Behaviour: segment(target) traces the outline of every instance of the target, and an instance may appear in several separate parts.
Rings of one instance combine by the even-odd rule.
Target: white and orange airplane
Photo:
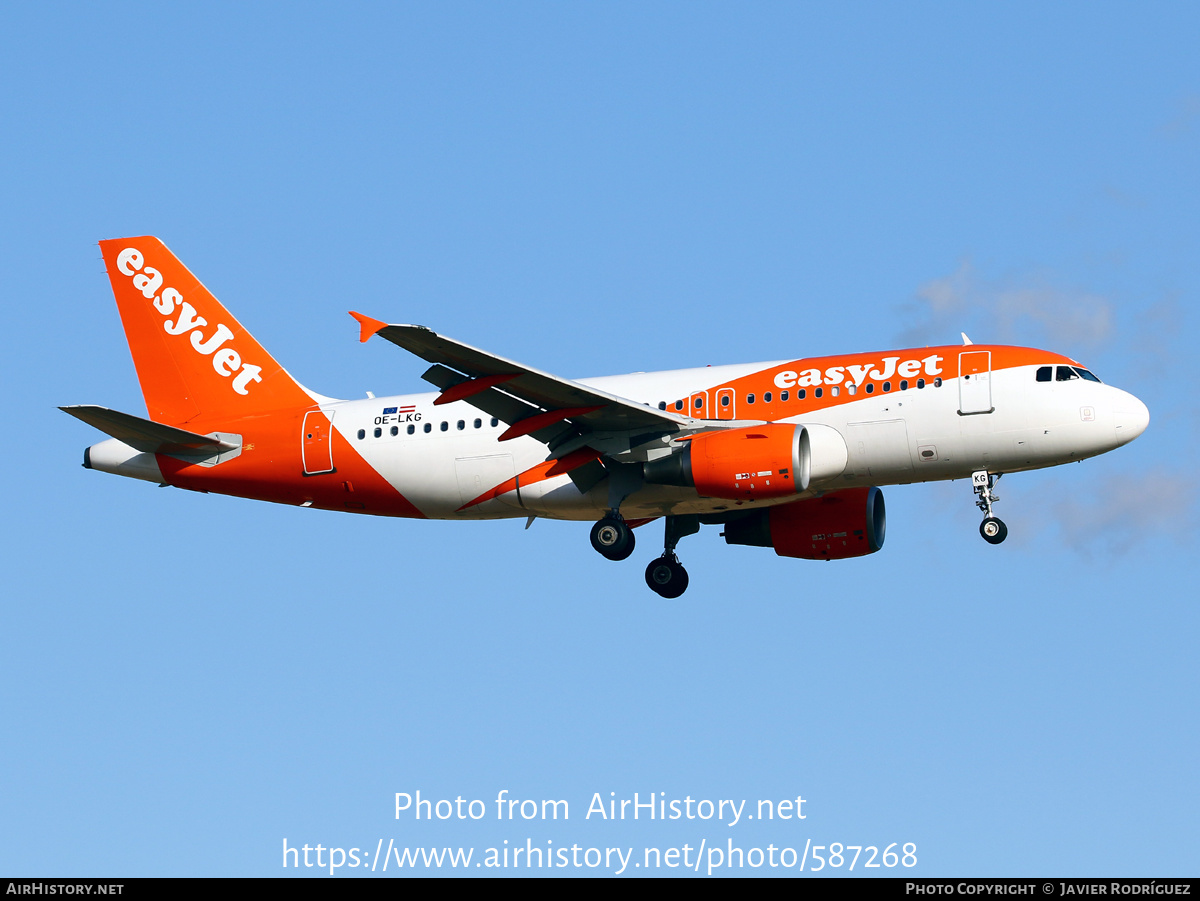
[[[161,484],[307,507],[386,516],[447,519],[545,518],[592,521],[591,545],[609,560],[624,560],[634,551],[634,526],[665,518],[664,552],[646,567],[646,584],[663,597],[679,597],[689,580],[674,551],[679,540],[706,524],[720,524],[727,543],[771,547],[780,556],[828,560],[872,554],[884,544],[885,506],[879,486],[970,477],[983,518],[979,531],[993,545],[1004,540],[1008,529],[992,512],[994,482],[1002,474],[1073,462],[1112,450],[1138,437],[1149,423],[1147,406],[1061,354],[1021,347],[964,344],[574,380],[558,377],[449,339],[421,326],[387,324],[355,312],[363,341],[378,335],[432,364],[423,377],[437,392],[340,401],[312,392],[294,380],[157,238],[147,236],[99,242],[148,409],[146,419],[94,405],[61,408],[112,437],[85,450],[84,467]]]

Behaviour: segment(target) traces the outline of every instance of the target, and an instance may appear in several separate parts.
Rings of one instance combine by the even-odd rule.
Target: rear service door
[[[302,456],[305,475],[315,475],[335,471],[332,460],[331,435],[331,420],[334,414],[315,410],[306,413],[304,417],[302,439]]]

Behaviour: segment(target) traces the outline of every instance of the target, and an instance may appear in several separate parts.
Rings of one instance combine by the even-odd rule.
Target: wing
[[[350,313],[360,324],[362,342],[376,334],[434,365],[422,377],[443,391],[434,404],[465,401],[511,426],[499,437],[501,441],[529,434],[561,453],[591,443],[586,437],[623,433],[634,447],[643,436],[648,440],[660,436],[709,428],[713,425],[658,409],[520,364],[440,335],[421,325],[390,325],[354,312]]]

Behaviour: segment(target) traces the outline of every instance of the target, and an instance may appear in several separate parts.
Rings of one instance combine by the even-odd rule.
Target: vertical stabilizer
[[[252,415],[277,409],[312,405],[315,398],[291,377],[157,237],[145,236],[101,241],[100,245],[151,420],[176,425],[203,418]]]

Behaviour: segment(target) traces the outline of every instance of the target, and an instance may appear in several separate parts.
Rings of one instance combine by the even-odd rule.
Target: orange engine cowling
[[[787,497],[807,491],[810,484],[829,481],[841,474],[847,462],[847,450],[841,434],[830,426],[765,423],[760,425],[703,433],[686,440],[681,451],[646,463],[643,468],[645,480],[650,483],[694,487],[701,496],[739,500],[757,500]]]
[[[876,487],[835,490],[816,498],[802,500],[758,510],[725,524],[724,540],[730,544],[772,547],[778,555],[808,559],[841,559],[866,555],[879,550],[883,545],[886,526],[885,507],[882,492]]]
[[[803,429],[797,426],[768,424],[762,426],[702,434],[689,441],[691,472],[694,486],[701,496],[735,499],[763,499],[789,496],[803,491],[806,486],[796,482],[800,467],[800,439]]]
[[[801,446],[804,426],[776,424],[763,425],[703,433],[688,440],[681,452],[645,464],[644,471],[647,482],[693,487],[701,496],[734,499],[766,499],[790,496],[803,491],[807,488]]]

